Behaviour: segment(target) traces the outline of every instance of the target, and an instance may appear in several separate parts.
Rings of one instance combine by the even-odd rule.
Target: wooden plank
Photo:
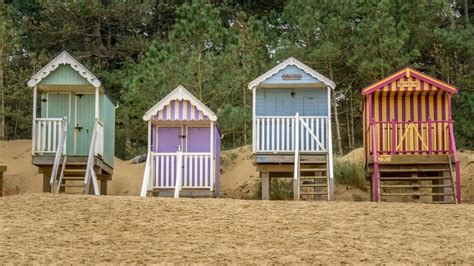
[[[271,185],[270,181],[270,177],[269,172],[261,172],[262,191],[262,200],[270,200],[270,185]]]
[[[449,162],[446,154],[426,155],[411,154],[408,154],[404,155],[389,155],[391,159],[382,161],[379,160],[379,164],[420,164],[443,163],[447,163]],[[374,160],[373,161],[373,156],[368,156],[368,164],[373,164]],[[380,155],[379,158],[380,160]]]

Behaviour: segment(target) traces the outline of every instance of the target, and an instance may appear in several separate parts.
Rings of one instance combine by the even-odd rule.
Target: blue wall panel
[[[327,88],[300,88],[294,89],[277,88],[273,89],[257,89],[256,96],[256,116],[294,116],[298,111],[300,115],[309,116],[327,116],[328,101],[327,96]],[[290,95],[294,90],[294,96]]]

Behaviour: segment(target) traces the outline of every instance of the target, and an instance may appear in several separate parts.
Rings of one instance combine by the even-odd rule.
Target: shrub
[[[367,190],[366,183],[364,175],[363,167],[356,163],[351,162],[346,159],[339,158],[335,158],[334,165],[334,175],[336,184],[346,185],[358,188],[362,190]]]

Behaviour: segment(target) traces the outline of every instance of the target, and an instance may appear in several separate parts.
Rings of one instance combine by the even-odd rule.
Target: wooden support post
[[[420,185],[420,183],[417,179],[418,178],[418,174],[415,172],[416,173],[412,173],[411,177],[417,181],[413,181],[412,184]],[[420,189],[419,187],[415,187],[413,188],[414,192],[420,193]],[[420,200],[420,196],[414,196],[414,200],[415,202],[419,202]]]
[[[4,196],[3,195],[3,173],[6,171],[7,167],[5,166],[0,166],[0,197]]]
[[[294,200],[300,200],[299,193],[299,185],[300,179],[293,179],[293,190]]]
[[[50,180],[51,176],[52,169],[50,168],[43,170],[43,192],[51,192]]]
[[[95,87],[95,119],[99,119],[99,113],[100,115],[99,110],[99,87]]]
[[[107,190],[108,180],[106,179],[101,179],[100,182],[100,195],[107,195]]]
[[[397,131],[396,126],[397,128],[396,119],[392,119],[391,140],[391,153],[393,156],[396,152],[396,145]]]
[[[256,87],[252,88],[253,101],[252,118],[252,147],[253,153],[255,153],[257,148],[256,142],[257,140],[256,121]]]
[[[270,200],[270,176],[269,172],[261,172],[262,191],[262,200]]]
[[[33,101],[32,120],[32,148],[31,152],[33,156],[35,153],[35,147],[36,127],[36,119],[37,101],[37,86],[34,86],[33,91]]]
[[[432,122],[430,117],[429,116],[427,120],[428,132],[428,154],[432,154]]]

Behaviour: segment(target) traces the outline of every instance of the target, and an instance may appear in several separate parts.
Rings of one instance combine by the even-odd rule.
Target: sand
[[[4,179],[4,196],[34,193],[40,193],[42,189],[42,175],[37,174],[37,168],[31,164],[31,140],[18,140],[14,141],[0,141],[0,163],[8,166]],[[221,192],[223,198],[246,199],[255,199],[257,193],[259,178],[255,168],[250,145],[235,149],[221,152]],[[114,174],[108,188],[108,195],[138,196],[141,187],[145,163],[133,164],[129,161],[125,161],[115,158],[115,165]],[[474,153],[470,151],[461,151],[460,155],[461,163],[461,185],[463,201],[469,203],[474,202]],[[350,187],[336,185],[335,196],[335,201],[369,201],[369,192]],[[362,166],[363,158],[363,149],[359,147],[342,158]]]
[[[0,198],[0,261],[6,263],[213,263],[259,264],[278,263],[395,263],[461,263],[468,264],[474,262],[474,205],[432,205],[426,204],[350,202],[261,201],[226,199],[185,199],[145,198],[117,196],[100,197],[76,195],[38,194],[25,194]]]

